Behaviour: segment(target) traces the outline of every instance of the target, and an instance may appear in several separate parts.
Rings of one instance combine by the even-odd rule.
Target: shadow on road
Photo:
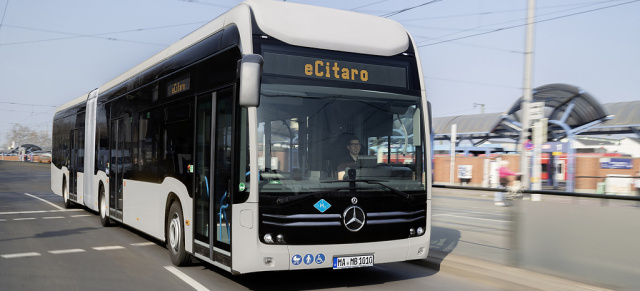
[[[83,228],[65,229],[57,231],[49,231],[36,234],[32,236],[2,239],[0,239],[0,242],[26,239],[35,238],[48,238],[66,236],[76,235],[80,235],[90,231],[98,229],[99,228],[87,227],[81,227]]]
[[[423,278],[435,275],[438,272],[430,269],[417,267],[413,264],[399,263],[389,263],[366,268],[339,270],[326,269],[308,270],[302,270],[279,272],[271,272],[253,273],[234,276],[219,269],[212,266],[204,265],[203,267],[209,269],[238,283],[250,290],[306,290],[344,288],[354,288],[369,286],[383,285],[392,282]]]
[[[396,263],[381,264],[370,268],[339,270],[324,269],[278,272],[272,272],[254,273],[234,276],[213,266],[199,263],[194,263],[240,284],[251,290],[295,290],[318,289],[347,288],[382,285],[387,283],[422,278],[432,276],[439,272],[440,264],[444,258],[456,248],[461,236],[459,231],[440,227],[432,227],[429,259],[425,260],[413,261],[409,264],[400,262]]]
[[[443,259],[454,250],[460,241],[461,235],[459,231],[453,229],[438,227],[432,227],[431,236],[429,255],[429,259],[421,261],[418,264],[429,268],[438,271],[440,270],[440,265]]]

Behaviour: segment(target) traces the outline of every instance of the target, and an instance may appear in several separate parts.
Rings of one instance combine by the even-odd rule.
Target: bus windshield
[[[260,172],[259,192],[267,194],[292,195],[349,188],[347,181],[354,181],[351,187],[357,183],[357,191],[425,191],[424,150],[422,140],[420,97],[392,93],[355,89],[328,87],[274,84],[262,84],[261,103],[258,109],[258,168]]]

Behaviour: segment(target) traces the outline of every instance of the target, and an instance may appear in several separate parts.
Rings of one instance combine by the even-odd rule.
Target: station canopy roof
[[[640,101],[614,103],[602,105],[591,95],[577,87],[565,84],[550,84],[533,89],[532,102],[544,102],[544,117],[552,121],[549,125],[549,137],[561,137],[562,128],[553,124],[561,122],[574,129],[592,124],[594,125],[579,134],[612,134],[635,133],[640,135]],[[433,118],[433,125],[435,139],[449,139],[452,124],[456,124],[456,134],[462,139],[518,138],[519,134],[519,128],[522,117],[521,103],[523,98],[521,97],[505,113],[498,113],[452,116]]]
[[[640,136],[640,101],[632,101],[628,102],[623,102],[604,104],[605,109],[607,113],[614,115],[612,119],[607,121],[604,123],[595,127],[589,131],[589,134],[625,134],[634,133]]]

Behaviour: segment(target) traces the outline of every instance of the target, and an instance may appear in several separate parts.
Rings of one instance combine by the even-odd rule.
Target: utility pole
[[[528,134],[530,125],[529,110],[529,105],[532,99],[532,73],[534,33],[535,4],[535,0],[528,0],[527,16],[525,54],[524,87],[523,85],[524,92],[521,106],[522,118],[522,130],[520,134],[520,138],[518,148],[521,154],[520,159],[520,171],[525,188],[529,189],[530,180],[529,175],[529,162],[527,152],[524,147],[525,142],[529,139]]]
[[[455,162],[456,154],[455,150],[457,142],[457,124],[453,124],[451,127],[450,151],[450,185],[454,185],[455,177],[454,179],[455,167]]]

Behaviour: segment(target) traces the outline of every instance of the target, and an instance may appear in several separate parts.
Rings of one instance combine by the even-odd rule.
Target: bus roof
[[[143,62],[98,88],[99,93],[104,92],[122,83],[210,36],[231,25],[236,25],[240,33],[240,38],[243,54],[251,54],[252,50],[253,18],[256,25],[265,34],[292,45],[355,53],[359,53],[384,56],[392,56],[406,51],[410,44],[410,38],[407,31],[398,23],[389,19],[347,11],[287,2],[279,2],[267,0],[248,0],[240,4]],[[56,112],[72,107],[87,100],[87,93],[57,108]]]
[[[347,11],[287,2],[282,2],[253,0],[245,2],[252,8],[257,26],[265,33],[282,41],[293,45],[340,51],[386,56],[392,56],[406,51],[409,47],[409,38],[406,30],[398,23],[389,19]]]

